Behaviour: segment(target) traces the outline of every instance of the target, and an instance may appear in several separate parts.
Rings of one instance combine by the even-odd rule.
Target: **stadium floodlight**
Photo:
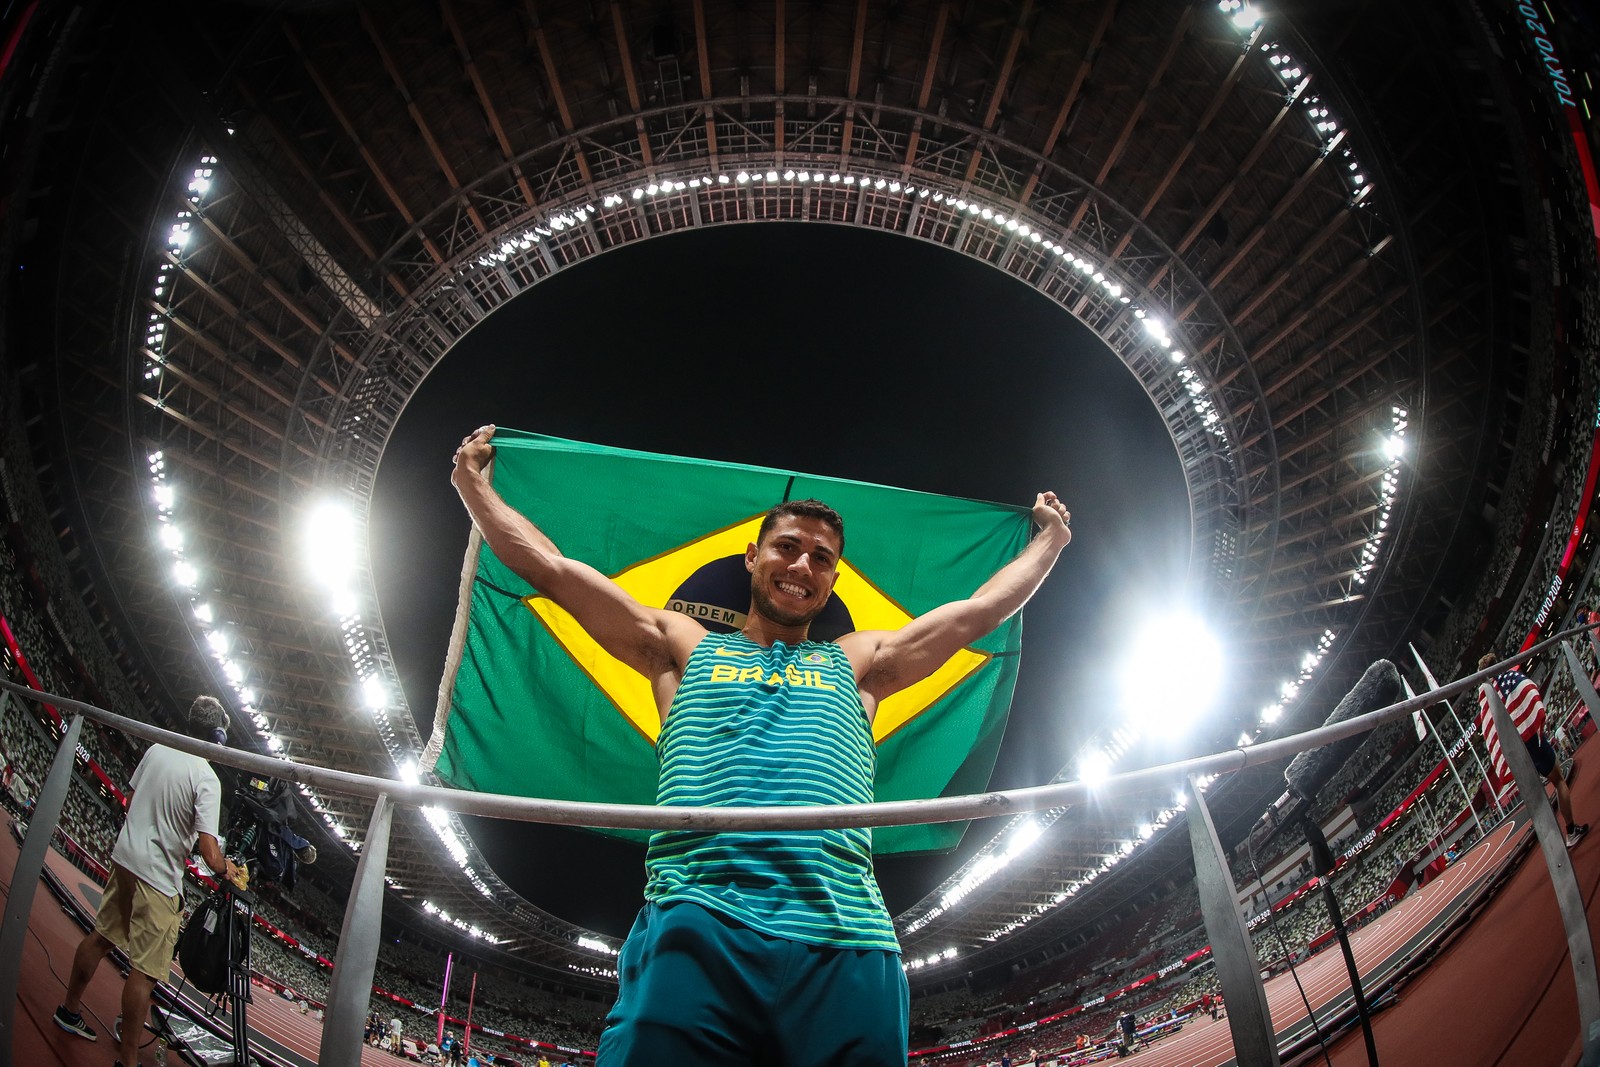
[[[342,589],[335,592],[331,604],[331,610],[335,616],[342,619],[357,616],[359,612],[359,601],[355,593],[349,589]]]
[[[173,575],[176,581],[181,585],[193,589],[199,582],[199,573],[197,568],[192,564],[184,560],[179,560],[174,564]]]
[[[388,687],[382,678],[376,674],[370,674],[362,680],[362,697],[365,704],[372,710],[378,710],[387,706],[389,699]]]
[[[1251,4],[1246,3],[1235,11],[1231,18],[1236,28],[1243,32],[1253,31],[1262,21],[1260,15]]]
[[[1386,437],[1382,445],[1382,450],[1386,459],[1393,461],[1404,455],[1405,449],[1405,439],[1401,434],[1395,433]]]
[[[1104,781],[1110,773],[1110,757],[1103,750],[1093,749],[1080,758],[1078,770],[1079,779],[1092,788]]]
[[[231,648],[231,638],[227,632],[219,629],[209,632],[206,636],[206,642],[217,656],[224,657]]]
[[[1194,612],[1180,609],[1143,613],[1148,620],[1127,647],[1132,650],[1116,675],[1122,680],[1122,705],[1131,723],[1145,733],[1177,733],[1180,726],[1208,713],[1216,699],[1223,676],[1224,655],[1220,644],[1203,618]]]
[[[1029,848],[1043,834],[1043,829],[1034,819],[1025,819],[1011,835],[1006,848],[1006,855],[1008,860],[1019,855]]]
[[[214,612],[212,606],[209,602],[202,601],[196,604],[193,609],[193,613],[196,619],[205,623],[211,623],[214,619]]]
[[[158,537],[163,546],[170,550],[176,551],[182,547],[184,540],[183,530],[171,523],[163,523],[158,529]]]
[[[342,589],[348,587],[356,569],[355,547],[357,542],[357,525],[355,515],[347,503],[332,496],[319,499],[308,511],[302,525],[303,553],[308,570],[314,582],[328,589]]]

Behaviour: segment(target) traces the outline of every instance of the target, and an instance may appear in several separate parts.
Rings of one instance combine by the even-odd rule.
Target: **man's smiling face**
[[[778,517],[764,538],[747,548],[746,565],[752,576],[752,601],[754,609],[766,619],[784,626],[805,626],[821,612],[831,593],[837,573],[839,538],[837,532],[822,519],[805,516],[785,515]]]

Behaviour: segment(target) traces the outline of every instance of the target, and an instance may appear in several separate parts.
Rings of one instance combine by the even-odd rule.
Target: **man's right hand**
[[[495,449],[491,442],[496,429],[495,425],[489,424],[479,428],[464,438],[453,457],[453,461],[456,475],[467,474],[481,474],[494,457]]]

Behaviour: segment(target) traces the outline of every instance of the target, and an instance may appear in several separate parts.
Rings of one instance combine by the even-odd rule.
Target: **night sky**
[[[1130,634],[1182,595],[1190,536],[1187,500],[1175,450],[1154,407],[1121,362],[1064,310],[1011,277],[948,250],[899,237],[824,224],[759,224],[662,237],[596,258],[553,277],[498,312],[465,337],[421,386],[399,421],[379,471],[372,518],[372,556],[383,619],[413,716],[429,735],[470,524],[449,482],[450,456],[463,434],[485,422],[600,444],[775,467],[1027,506],[1041,489],[1057,490],[1073,513],[1075,539],[1024,616],[1024,651],[1011,720],[991,786],[1005,789],[1047,782],[1074,758],[1091,732],[1116,722],[1113,673]],[[497,873],[532,902],[571,922],[621,937],[641,902],[643,850],[586,832],[475,820],[470,825]],[[954,856],[880,859],[878,874],[893,913],[915,903],[997,828],[979,825]]]

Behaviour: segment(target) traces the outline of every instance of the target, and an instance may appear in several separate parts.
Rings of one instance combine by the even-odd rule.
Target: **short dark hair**
[[[845,538],[844,521],[837,511],[825,503],[815,498],[785,501],[768,510],[765,514],[758,530],[757,543],[762,541],[780,517],[801,517],[818,519],[832,528],[839,539],[839,554],[843,556]]]
[[[229,724],[228,714],[218,699],[209,695],[200,695],[195,698],[186,715],[186,728],[191,737],[204,740],[212,740],[212,733],[218,729],[226,730]]]

